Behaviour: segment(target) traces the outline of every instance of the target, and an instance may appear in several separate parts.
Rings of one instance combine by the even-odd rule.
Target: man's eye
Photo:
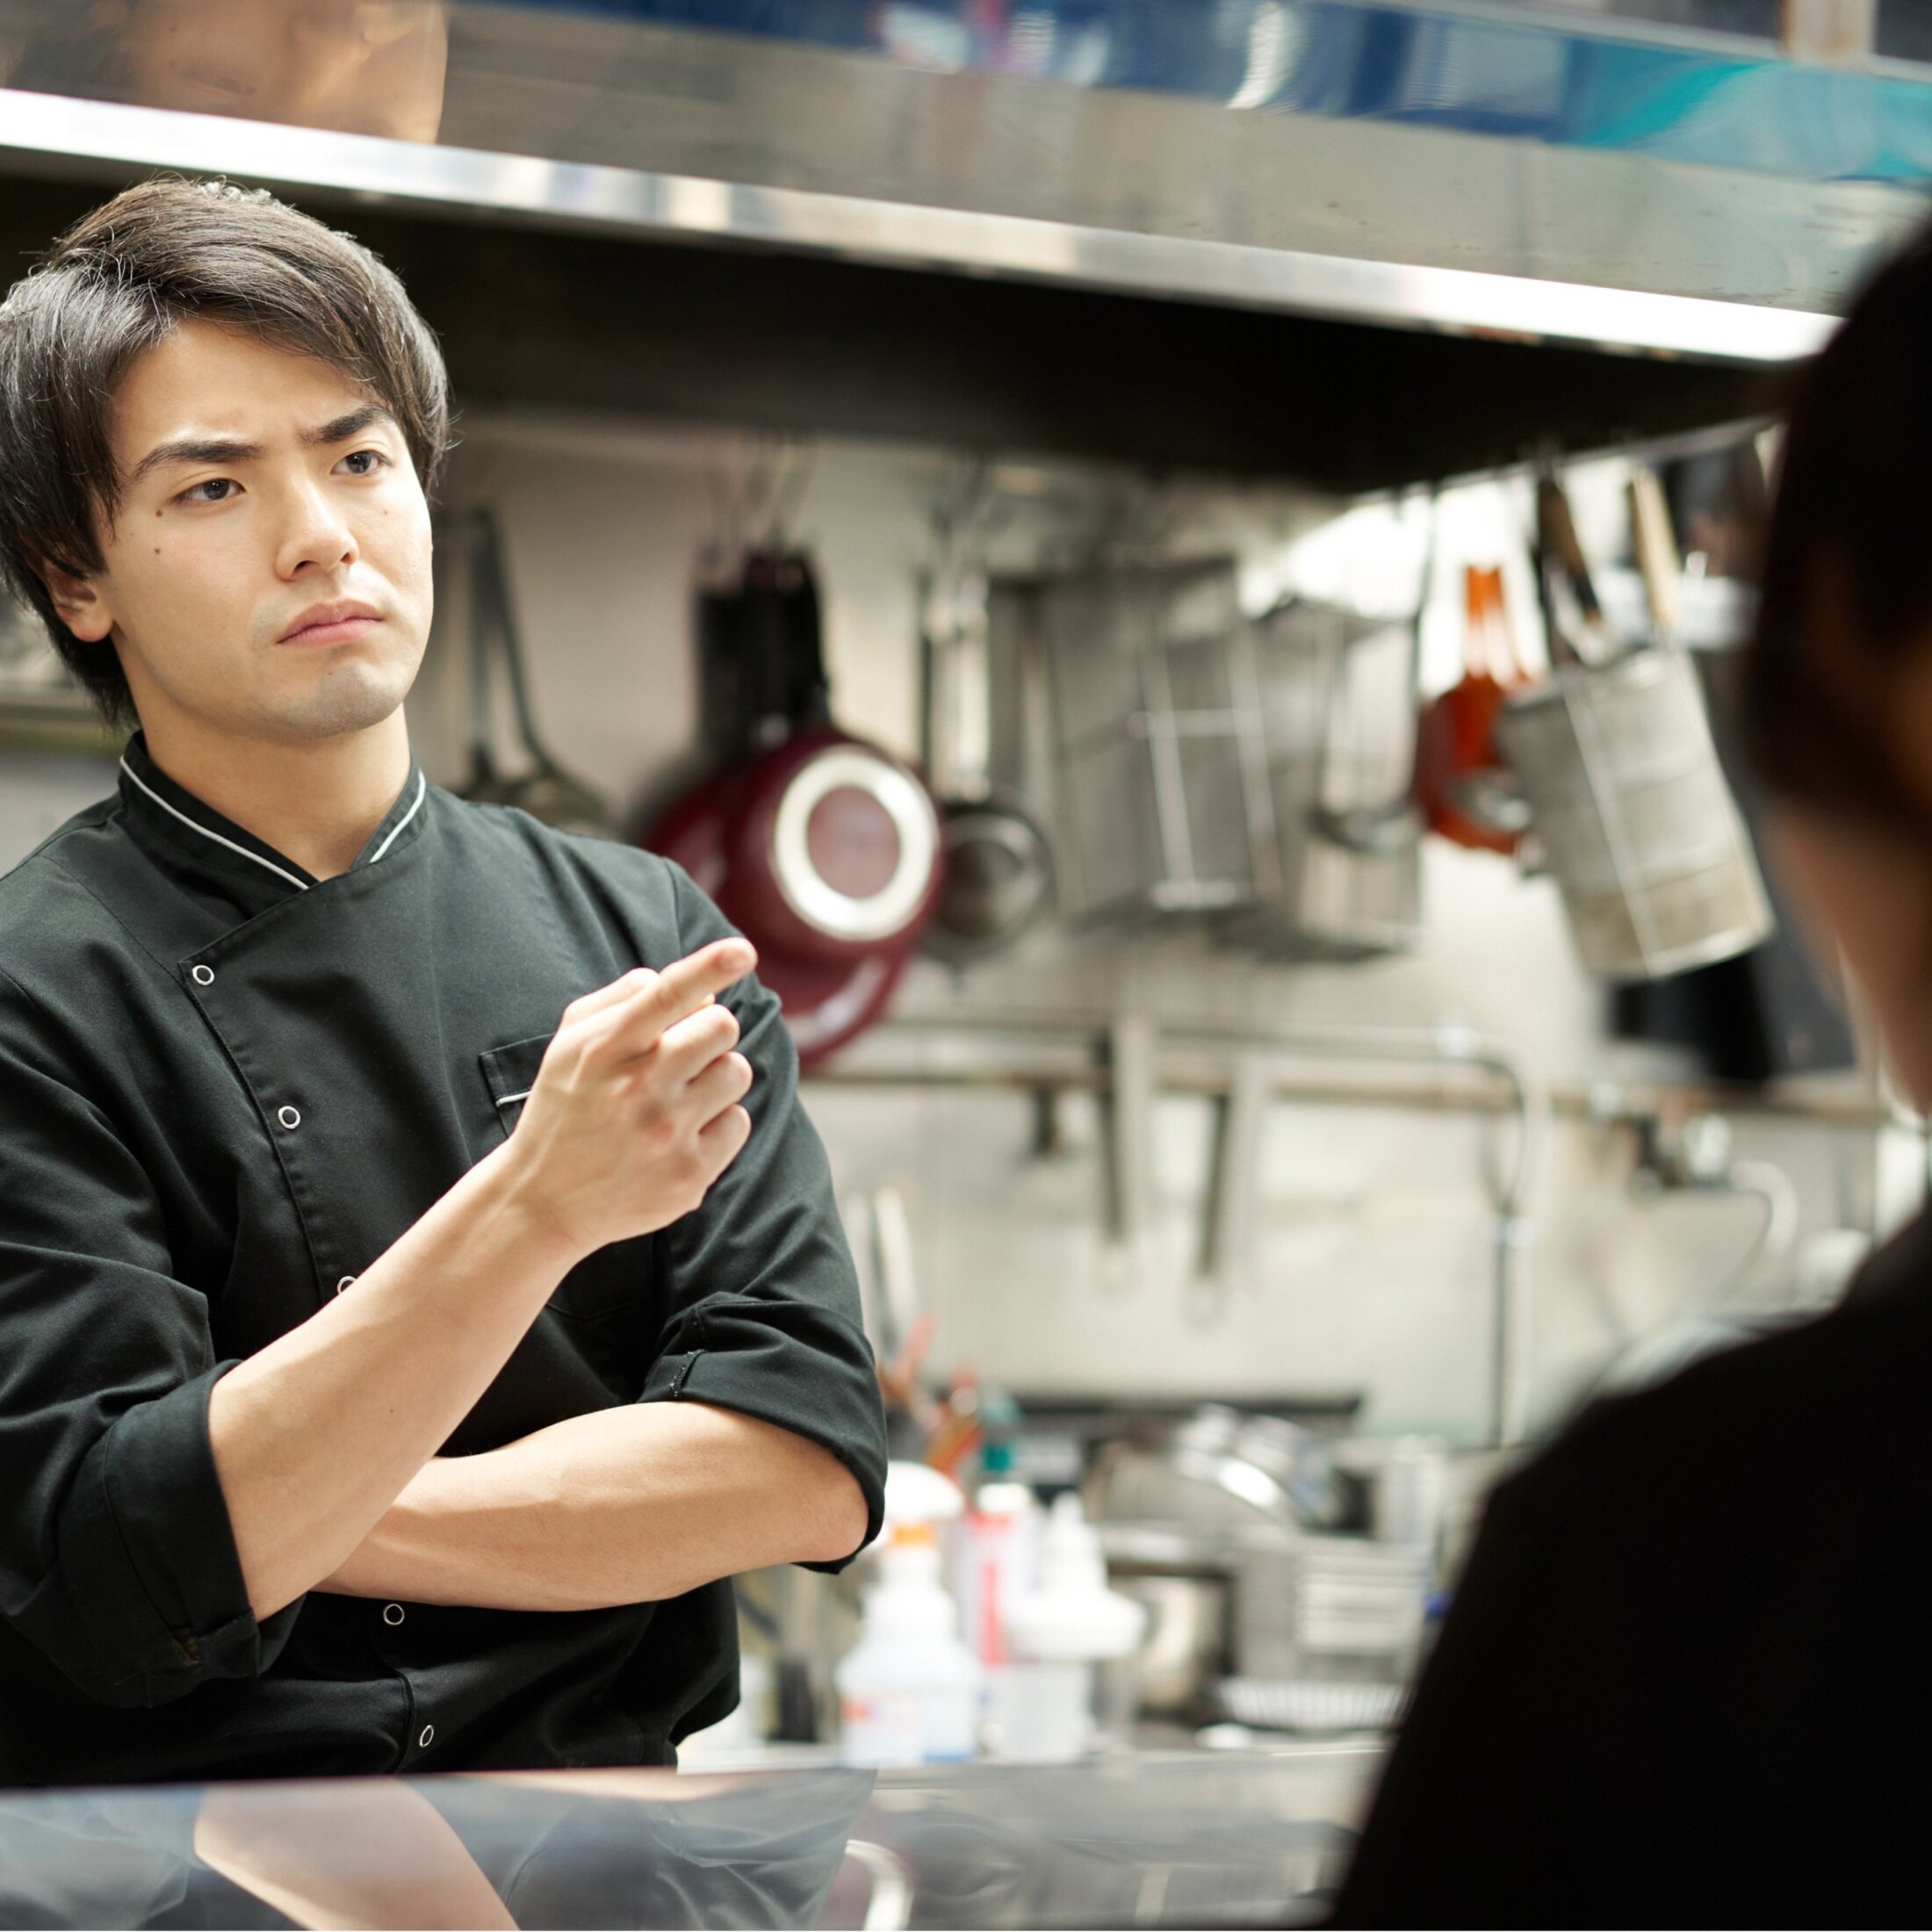
[[[381,452],[372,449],[354,451],[341,460],[351,476],[369,476],[387,465],[387,458]]]
[[[180,500],[186,502],[212,503],[227,501],[239,487],[230,479],[217,478],[192,486],[183,493]]]

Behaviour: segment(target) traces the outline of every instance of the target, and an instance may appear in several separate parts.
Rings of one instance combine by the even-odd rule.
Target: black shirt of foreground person
[[[511,1129],[566,1004],[639,965],[661,967],[732,930],[684,873],[651,853],[545,828],[519,811],[458,802],[416,768],[351,869],[321,881],[167,778],[133,737],[113,797],[73,818],[0,883],[0,1785],[652,1763],[736,1704],[736,1624],[728,1581],[662,1604],[543,1614],[384,1602],[314,1591],[259,1623],[252,1614],[209,1445],[206,1402],[214,1380],[340,1293]],[[750,978],[727,993],[754,1071],[750,1142],[693,1213],[652,1236],[605,1246],[573,1268],[443,1453],[484,1452],[572,1417],[632,1402],[695,1400],[761,1417],[831,1449],[855,1474],[877,1531],[884,1468],[883,1417],[822,1148],[796,1099],[796,1056],[772,995]]]
[[[1663,1386],[1592,1406],[1543,1457],[1499,1488],[1397,1743],[1335,1921],[1349,1926],[1924,1926],[1932,1921],[1932,1219],[1922,1216],[1870,1262],[1842,1306],[1806,1326],[1704,1359]]]

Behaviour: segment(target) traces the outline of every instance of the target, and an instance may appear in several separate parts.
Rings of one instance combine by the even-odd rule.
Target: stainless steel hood
[[[1174,6],[1159,34],[1130,4],[1016,7],[1000,40],[966,25],[974,11],[948,4],[839,10],[811,5],[390,7],[397,18],[439,15],[446,41],[440,109],[394,120],[435,142],[340,131],[381,124],[367,106],[296,95],[267,112],[324,126],[276,126],[179,110],[247,107],[265,90],[247,73],[201,76],[126,58],[76,26],[69,0],[11,0],[0,9],[0,51],[16,79],[93,96],[0,92],[0,147],[17,162],[175,167],[661,237],[775,245],[883,263],[1006,274],[1394,323],[1496,330],[1738,359],[1782,359],[1812,347],[1868,251],[1915,215],[1932,163],[1932,85],[1905,70],[1847,75],[1798,66],[1748,40],[1645,38],[1558,18],[1329,0]],[[661,25],[665,14],[776,27],[759,36]],[[290,9],[261,0],[264,24]]]
[[[936,278],[1179,306],[1509,344],[1597,349],[1743,373],[1798,358],[1820,343],[1865,262],[1921,215],[1932,162],[1932,83],[1901,66],[1851,74],[1799,67],[1755,42],[1623,29],[1504,7],[1388,0],[1039,0],[999,9],[944,0],[876,6],[803,0],[616,0],[581,8],[412,0],[220,7],[227,42],[194,50],[196,0],[137,7],[111,33],[68,0],[0,0],[0,170],[95,184],[165,167],[263,181],[317,203],[362,206],[355,226],[393,239],[487,217],[492,227]],[[333,95],[276,41],[295,18],[364,46],[324,49],[345,77]],[[807,269],[712,269],[737,299],[787,299]],[[373,21],[403,47],[378,83],[355,79]],[[1718,385],[1662,418],[1707,421],[1747,392]],[[1603,433],[1656,427],[1655,413],[1616,404]],[[1281,336],[1321,376],[1324,335]],[[1355,481],[1418,467],[1421,458],[1356,463]],[[166,44],[126,44],[155,15],[172,22]],[[1475,456],[1517,447],[1539,425],[1524,420]]]

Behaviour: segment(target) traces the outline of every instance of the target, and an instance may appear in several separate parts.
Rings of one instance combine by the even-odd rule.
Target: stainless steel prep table
[[[837,1768],[703,1774],[620,1770],[113,1788],[0,1795],[0,1925],[264,1927],[297,1924],[594,1926],[1054,1927],[1295,1924],[1321,1917],[1344,1867],[1381,1753],[1373,1743],[1344,1742],[1251,1753],[1143,1755],[1062,1766],[974,1765],[878,1772]]]

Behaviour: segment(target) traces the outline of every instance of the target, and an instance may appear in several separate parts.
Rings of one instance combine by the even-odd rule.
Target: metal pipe
[[[1129,1116],[1157,1080],[1161,1051],[1179,1045],[1265,1059],[1312,1058],[1468,1068],[1495,1075],[1505,1085],[1518,1126],[1515,1158],[1503,1174],[1488,1171],[1494,1212],[1490,1438],[1499,1447],[1521,1440],[1526,1425],[1528,1351],[1531,1294],[1526,1258],[1531,1226],[1526,1208],[1539,1176],[1550,1121],[1549,1090],[1532,1058],[1514,1046],[1462,1027],[1421,1028],[1163,1027],[1115,1019],[1105,1033],[1104,1064],[1091,1069],[1085,1080],[1071,1067],[1048,1076],[1056,1084],[1085,1085],[1111,1103],[1110,1202],[1122,1233],[1132,1234],[1134,1208],[1120,1198],[1136,1150],[1124,1143],[1119,1103],[1126,1097]],[[1098,1033],[1037,1015],[1004,1022],[963,1018],[919,1022],[940,1030],[1044,1032],[1099,1046]],[[1233,1092],[1236,1076],[1233,1066],[1209,1092]],[[1115,1082],[1124,1071],[1130,1092],[1117,1091]],[[1365,1089],[1357,1098],[1373,1105],[1378,1096]],[[1270,1082],[1270,1093],[1281,1092],[1278,1077]]]
[[[810,1071],[804,1078],[829,1086],[999,1088],[1022,1092],[1103,1092],[1107,1078],[1088,1060],[1110,1022],[1034,1015],[939,1015],[888,1020],[837,1063]],[[1892,1125],[1923,1132],[1921,1117],[1871,1096],[1622,1081],[1553,1085],[1547,1090],[1552,1118],[1608,1126],[1637,1124],[1663,1114],[1703,1112],[1863,1132]],[[1452,1084],[1337,1081],[1277,1071],[1272,1089],[1280,1099],[1308,1105],[1381,1106],[1409,1112],[1512,1112],[1517,1101],[1506,1085],[1458,1081]],[[939,1064],[885,1058],[878,1049],[883,1042],[926,1033],[982,1037],[1042,1035],[1071,1050],[1068,1062],[1026,1061]],[[1183,1067],[1169,1072],[1166,1088],[1193,1097],[1215,1098],[1229,1091],[1226,1074]]]
[[[1176,1028],[1168,1036],[1177,1040],[1196,1039],[1250,1051],[1273,1049],[1291,1055],[1476,1067],[1502,1077],[1513,1094],[1518,1127],[1516,1157],[1503,1177],[1488,1171],[1494,1210],[1490,1416],[1490,1442],[1499,1448],[1519,1442],[1526,1431],[1532,1298],[1527,1258],[1532,1229],[1525,1209],[1539,1173],[1550,1121],[1547,1085],[1532,1056],[1517,1048],[1467,1027],[1451,1026],[1425,1031],[1349,1027],[1234,1029]]]

